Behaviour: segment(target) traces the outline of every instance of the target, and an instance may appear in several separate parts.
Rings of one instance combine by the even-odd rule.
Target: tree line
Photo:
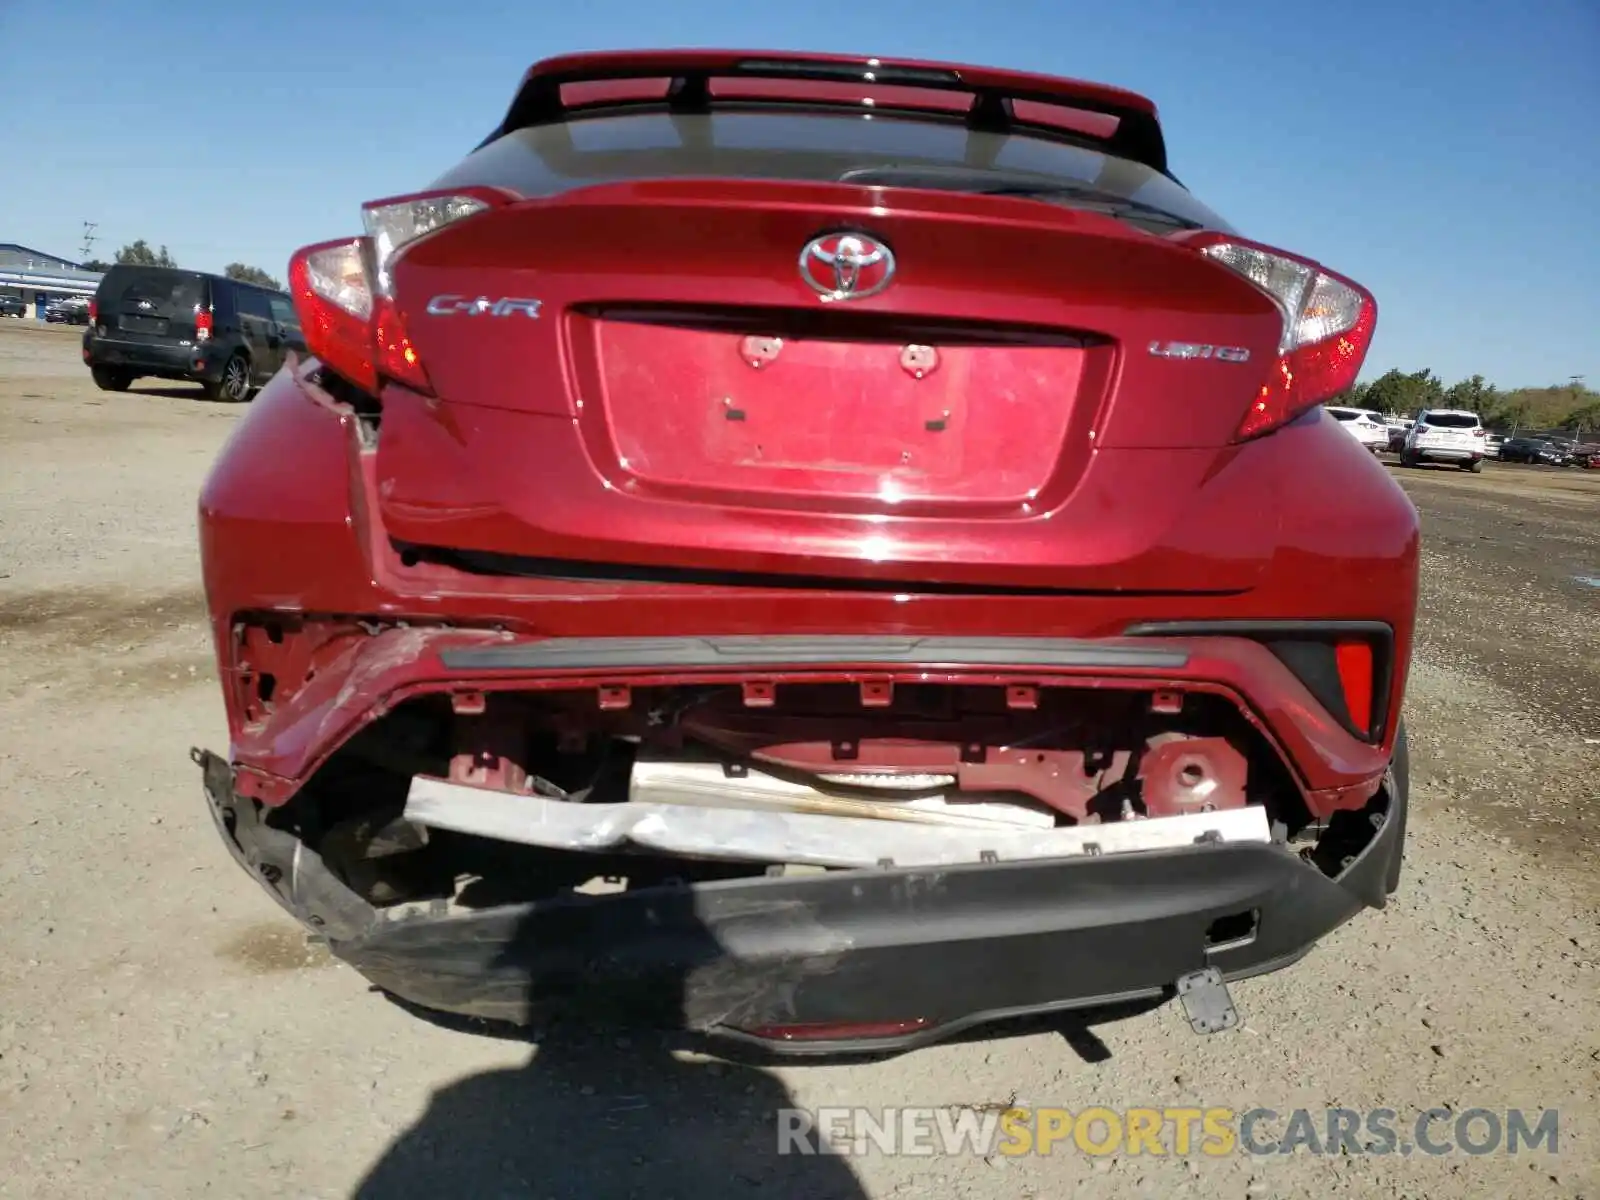
[[[1542,430],[1566,429],[1582,435],[1600,428],[1600,394],[1574,382],[1568,384],[1501,390],[1478,374],[1446,387],[1439,377],[1427,368],[1409,373],[1394,368],[1373,381],[1357,384],[1330,402],[1399,415],[1412,415],[1425,408],[1457,409],[1477,413],[1485,425],[1516,432],[1521,429]]]
[[[167,267],[178,267],[177,263],[165,245],[153,250],[144,239],[139,239],[122,247],[115,255],[114,263]],[[283,287],[279,280],[260,268],[242,263],[236,262],[227,265],[222,273],[228,278],[258,285],[281,291]],[[100,260],[93,260],[82,264],[86,270],[105,272],[113,264]]]

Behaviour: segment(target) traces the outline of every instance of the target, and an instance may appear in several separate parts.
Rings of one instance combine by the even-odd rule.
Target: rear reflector
[[[1363,363],[1376,325],[1376,303],[1371,294],[1350,280],[1330,274],[1316,264],[1273,250],[1210,233],[1184,239],[1199,247],[1206,256],[1249,280],[1274,300],[1284,317],[1279,355],[1235,435],[1241,441],[1264,435],[1353,385]]]
[[[1373,649],[1370,643],[1362,640],[1339,641],[1335,650],[1337,670],[1343,695],[1352,726],[1365,734],[1372,724],[1373,699],[1374,659]]]

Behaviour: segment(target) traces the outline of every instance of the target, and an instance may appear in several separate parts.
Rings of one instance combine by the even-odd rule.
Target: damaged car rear
[[[291,261],[292,289],[310,351],[264,387],[213,467],[199,505],[205,582],[230,730],[227,753],[195,752],[224,843],[273,898],[376,985],[419,1007],[525,1024],[562,1011],[687,1027],[798,1054],[909,1046],[1001,1017],[1177,995],[1201,1033],[1235,1025],[1227,981],[1288,966],[1358,911],[1382,907],[1399,882],[1408,787],[1402,701],[1417,605],[1418,519],[1385,470],[1318,407],[1355,381],[1377,319],[1370,293],[1319,263],[1242,237],[1173,178],[1154,105],[1116,87],[981,68],[816,55],[673,51],[574,56],[536,64],[490,138],[425,190],[367,204],[362,235],[305,247]]]

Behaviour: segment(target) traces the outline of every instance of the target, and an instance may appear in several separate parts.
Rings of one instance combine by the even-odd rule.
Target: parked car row
[[[1574,439],[1558,436],[1533,435],[1509,438],[1502,447],[1499,457],[1502,461],[1566,467],[1576,466],[1589,468],[1600,467],[1600,443],[1579,443]]]
[[[87,325],[89,320],[89,297],[71,296],[53,302],[45,309],[45,320],[49,323],[61,323],[79,325]]]
[[[1600,443],[1584,444],[1559,436],[1530,435],[1506,437],[1486,430],[1477,414],[1464,410],[1425,410],[1413,420],[1387,420],[1371,410],[1329,406],[1328,411],[1363,443],[1376,451],[1384,448],[1400,456],[1402,466],[1411,467],[1425,462],[1452,463],[1468,471],[1479,472],[1483,461],[1490,459],[1502,462],[1600,469]],[[1373,446],[1380,429],[1383,436],[1383,446]]]
[[[46,321],[53,323],[87,324],[89,297],[71,296],[55,300],[46,307],[44,315]],[[0,296],[0,316],[22,318],[29,317],[32,306],[25,298],[14,296]]]

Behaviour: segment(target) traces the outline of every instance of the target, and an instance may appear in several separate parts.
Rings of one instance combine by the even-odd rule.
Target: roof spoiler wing
[[[583,109],[633,104],[682,111],[706,111],[719,100],[877,111],[895,111],[963,117],[970,128],[1003,133],[1018,131],[1079,141],[1090,140],[1106,153],[1141,163],[1170,177],[1165,142],[1155,104],[1143,95],[1108,85],[1032,73],[927,61],[810,53],[687,49],[574,54],[541,60],[529,69],[504,119],[479,147],[521,128],[558,122]]]

